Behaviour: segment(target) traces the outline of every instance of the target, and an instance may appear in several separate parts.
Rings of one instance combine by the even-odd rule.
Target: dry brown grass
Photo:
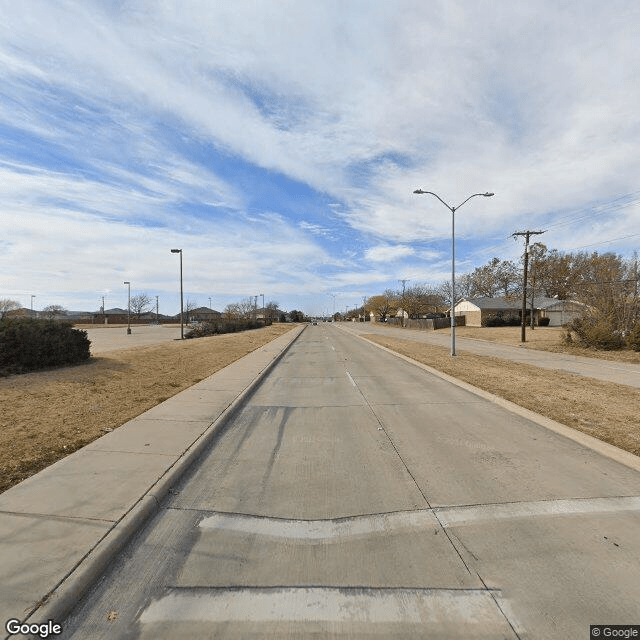
[[[596,380],[573,374],[541,369],[532,365],[522,364],[498,358],[475,355],[465,352],[452,359],[447,348],[404,339],[389,338],[375,334],[367,334],[366,338],[370,340],[486,391],[639,456],[640,454],[640,394],[636,388]]]
[[[0,378],[0,492],[10,487],[156,405],[217,371],[293,328],[289,325],[275,325],[257,330],[185,341],[171,341],[158,345],[122,350],[91,359],[87,364],[61,369]]]
[[[561,327],[536,327],[533,331],[528,327],[526,331],[526,341],[523,345],[527,348],[558,353],[565,353],[579,356],[609,360],[618,362],[635,363],[640,363],[640,353],[631,350],[609,351],[571,346],[563,344],[562,337],[567,331]],[[478,339],[518,346],[521,345],[521,327],[456,327],[456,336]]]

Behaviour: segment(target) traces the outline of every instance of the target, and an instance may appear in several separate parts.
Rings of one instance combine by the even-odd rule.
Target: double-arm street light
[[[443,200],[436,193],[417,189],[412,193],[417,194],[428,194],[435,197],[451,211],[452,215],[452,268],[451,291],[451,309],[450,313],[451,319],[451,356],[456,356],[455,347],[455,266],[455,211],[472,198],[477,196],[490,197],[495,194],[489,192],[483,193],[477,193],[470,196],[456,207],[452,207]]]
[[[180,311],[181,333],[181,339],[184,339],[183,320],[183,282],[182,259],[182,249],[171,249],[171,253],[180,253]]]
[[[131,334],[130,317],[130,308],[131,310],[130,303],[130,298],[131,300],[130,293],[130,281],[126,281],[122,284],[128,285],[128,319],[127,334]]]
[[[330,293],[329,296],[333,297],[333,313],[332,320],[335,320],[335,316],[336,310],[335,312],[336,300],[336,295],[338,294],[334,294]]]

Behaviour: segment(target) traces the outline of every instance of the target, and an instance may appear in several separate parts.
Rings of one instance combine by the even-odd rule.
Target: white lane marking
[[[555,500],[532,502],[453,507],[434,508],[433,510],[444,527],[458,526],[497,520],[563,515],[584,515],[609,512],[640,511],[640,497],[615,497],[609,498],[575,499]]]
[[[321,543],[341,542],[349,538],[379,534],[385,535],[408,530],[442,525],[444,527],[461,526],[500,520],[552,516],[565,516],[640,511],[640,497],[626,497],[553,500],[545,501],[468,506],[438,507],[428,509],[323,520],[305,520],[274,518],[239,514],[217,513],[203,519],[198,525],[201,529],[260,535],[273,538]]]
[[[357,388],[357,386],[355,382],[352,377],[348,371],[346,371],[346,374],[352,385],[356,388]]]
[[[346,538],[383,534],[389,534],[409,529],[425,527],[439,527],[438,521],[430,510],[417,510],[408,512],[400,512],[331,520],[291,520],[233,514],[217,513],[202,520],[199,525],[200,529],[220,530],[244,534],[255,534],[269,537],[314,542],[342,542]]]
[[[144,624],[166,622],[242,623],[297,622],[322,622],[380,624],[427,624],[458,631],[461,624],[476,627],[484,634],[492,630],[512,635],[506,621],[498,609],[492,596],[500,593],[483,590],[461,589],[363,589],[311,587],[276,587],[270,588],[199,589],[175,589],[149,606],[139,619]]]

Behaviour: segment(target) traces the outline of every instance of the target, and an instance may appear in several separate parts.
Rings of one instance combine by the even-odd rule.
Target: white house
[[[482,326],[482,322],[490,316],[499,315],[503,316],[520,315],[522,306],[521,299],[493,298],[483,298],[463,299],[455,305],[455,314],[466,316],[466,326]],[[561,300],[554,298],[539,297],[534,299],[533,305],[534,311],[534,317],[537,321],[541,318],[547,317],[550,319],[549,326],[560,326],[583,314],[587,307],[583,304],[575,301]],[[530,299],[527,303],[527,309],[531,308]]]

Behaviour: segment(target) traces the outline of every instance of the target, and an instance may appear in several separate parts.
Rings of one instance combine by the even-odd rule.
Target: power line
[[[617,241],[635,237],[640,237],[640,234],[629,234],[631,235],[624,236],[617,238],[602,241],[585,245],[579,247],[575,247],[572,249],[566,249],[563,251],[569,251],[576,250],[593,246],[601,245],[602,244],[606,244]]]

